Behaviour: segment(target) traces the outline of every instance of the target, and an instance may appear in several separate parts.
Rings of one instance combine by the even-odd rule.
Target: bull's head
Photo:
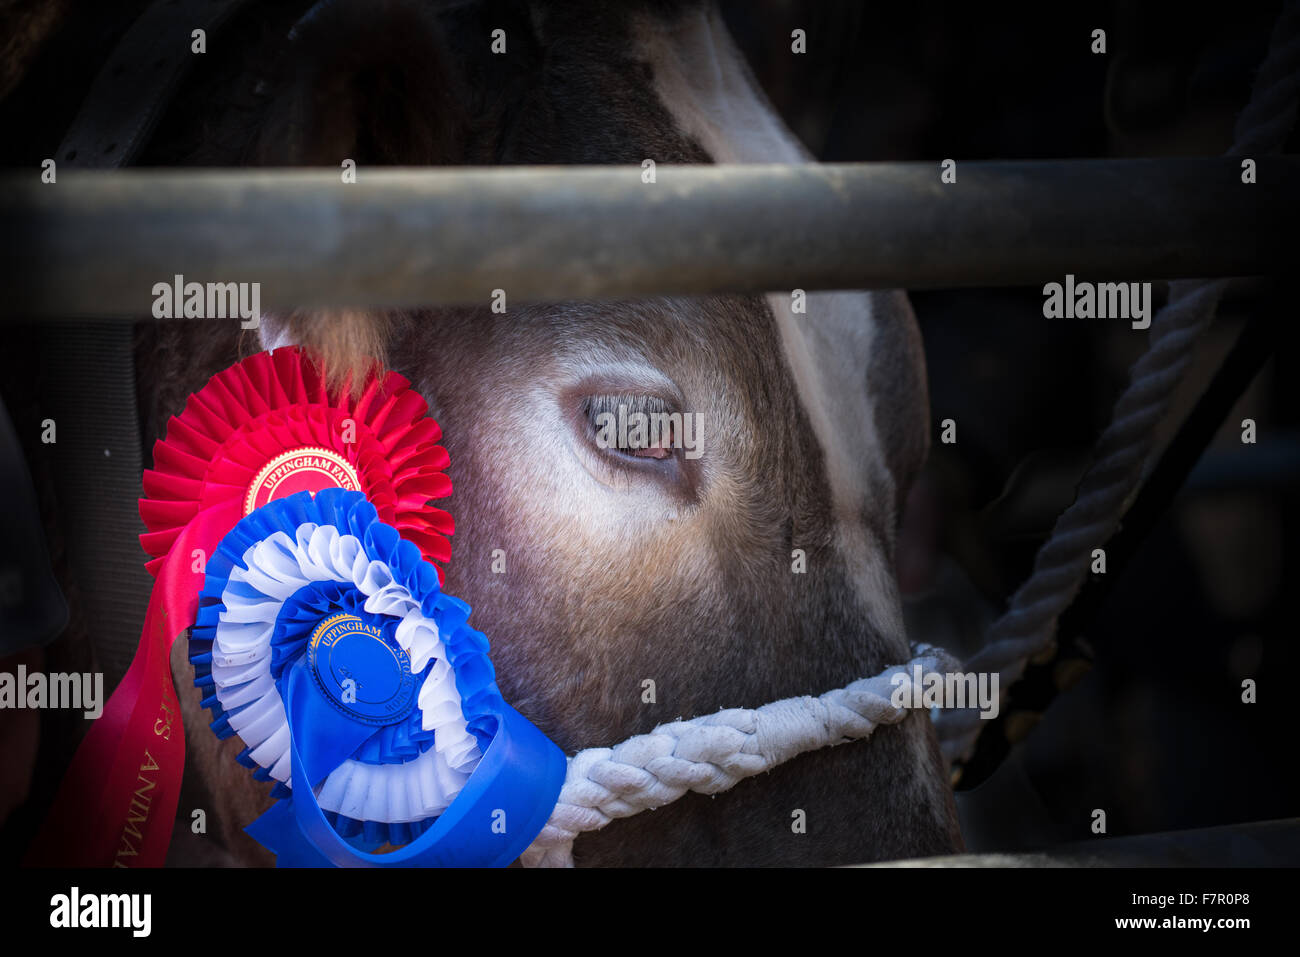
[[[447,437],[457,528],[446,588],[474,605],[476,625],[490,637],[501,688],[513,704],[566,750],[612,744],[664,721],[828,690],[909,658],[892,562],[902,504],[927,451],[928,413],[923,356],[914,316],[902,293],[809,295],[805,313],[794,312],[790,295],[507,306],[504,315],[490,310],[486,290],[483,308],[432,310],[401,316],[348,313],[265,318],[263,343],[302,342],[322,351],[336,371],[380,353],[423,392]],[[534,4],[507,15],[464,5],[439,18],[395,4],[326,5],[295,28],[298,71],[276,98],[282,115],[266,124],[259,149],[265,163],[482,163],[803,162],[807,158],[762,96],[715,11],[686,7],[669,13],[611,12],[605,4]],[[946,852],[960,845],[951,798],[928,718],[917,713],[865,742],[809,754],[713,800],[697,794],[579,840],[578,863],[828,863]],[[601,442],[597,417],[619,408],[697,416],[696,445]],[[492,30],[505,29],[507,54],[490,52]],[[807,834],[792,833],[794,810],[806,812]]]

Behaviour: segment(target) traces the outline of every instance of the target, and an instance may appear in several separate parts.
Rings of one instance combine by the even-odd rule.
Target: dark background
[[[1177,500],[1128,567],[1108,570],[1122,579],[1085,638],[1097,651],[1096,669],[1079,685],[1057,699],[1027,741],[985,785],[958,795],[970,850],[1012,850],[1092,837],[1092,809],[1105,809],[1110,836],[1294,816],[1297,810],[1286,709],[1299,656],[1289,601],[1300,585],[1296,558],[1298,426],[1296,353],[1284,346],[1256,379]],[[1235,117],[1246,102],[1280,4],[1130,2],[1002,8],[983,4],[725,3],[732,29],[778,110],[823,162],[1217,156],[1229,148]],[[1043,320],[1040,287],[912,293],[926,343],[934,429],[931,459],[919,491],[939,560],[903,577],[912,638],[970,650],[1028,572],[1037,546],[1065,505],[1146,337],[1121,323]],[[1230,298],[1202,355],[1194,386],[1203,385],[1253,303]],[[809,55],[791,57],[788,37],[797,26],[808,31]],[[1249,415],[1260,425],[1257,446],[1240,444],[1240,420]],[[940,445],[938,423],[949,416],[958,422],[957,445]],[[1241,704],[1241,679],[1257,680],[1258,704]],[[1091,33],[1106,30],[1107,54],[1091,53]]]
[[[960,799],[971,850],[1016,849],[1090,837],[1091,810],[1105,809],[1110,836],[1295,816],[1292,732],[1284,709],[1300,659],[1288,599],[1300,591],[1296,557],[1298,413],[1296,352],[1282,349],[1234,410],[1190,483],[1128,567],[1110,568],[1121,580],[1086,637],[1098,653],[1094,672],[1054,704],[1041,724],[993,779]],[[734,33],[777,109],[819,158],[826,161],[972,160],[1218,155],[1226,149],[1277,12],[1278,3],[1100,3],[1064,9],[1054,4],[1011,9],[978,4],[737,1],[722,4]],[[1040,288],[914,293],[929,363],[934,447],[914,502],[927,527],[903,580],[914,637],[968,652],[1029,568],[1035,550],[1064,506],[1145,338],[1122,322],[1043,320]],[[142,3],[65,2],[49,5],[75,12],[18,76],[0,66],[0,166],[34,166],[50,155],[108,52]],[[28,402],[35,345],[16,341],[0,358],[0,394],[14,417]],[[1253,302],[1238,298],[1227,302],[1195,376],[1203,383]],[[1241,445],[1239,423],[1247,415],[1259,423],[1258,446]],[[939,444],[938,423],[949,416],[959,422],[956,446]],[[790,55],[790,30],[807,30],[808,54]],[[1256,678],[1260,703],[1241,704],[1240,681]],[[1089,52],[1094,28],[1107,30],[1107,53]]]

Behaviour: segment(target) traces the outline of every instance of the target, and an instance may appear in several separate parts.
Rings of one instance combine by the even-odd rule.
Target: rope
[[[1154,446],[1154,428],[1167,411],[1170,398],[1186,372],[1196,342],[1212,320],[1217,306],[1231,279],[1208,281],[1182,281],[1171,284],[1169,302],[1152,321],[1148,350],[1133,367],[1128,386],[1117,402],[1111,421],[1099,439],[1090,468],[1081,481],[1074,503],[1060,515],[1048,540],[1038,552],[1031,575],[1015,593],[1005,614],[992,626],[988,644],[964,664],[967,671],[1001,673],[1001,695],[1021,676],[1030,659],[1053,653],[1057,620],[1073,601],[1088,575],[1093,549],[1110,540],[1140,485],[1144,466]],[[1300,88],[1300,2],[1286,4],[1275,25],[1267,55],[1256,76],[1249,104],[1238,118],[1229,155],[1250,156],[1280,152],[1294,120]],[[974,709],[951,709],[939,714],[936,723],[945,757],[952,762],[967,761],[983,726]]]
[[[565,782],[549,821],[521,859],[524,866],[572,867],[572,844],[578,834],[603,828],[612,821],[671,803],[689,791],[713,795],[732,788],[738,781],[771,769],[804,752],[869,737],[880,724],[896,724],[908,714],[909,706],[895,707],[891,700],[903,688],[901,701],[909,702],[915,666],[921,666],[922,675],[955,670],[956,662],[939,649],[918,645],[910,662],[817,697],[802,696],[771,703],[754,710],[732,709],[688,720],[662,724],[648,734],[633,737],[615,747],[585,749],[569,759]]]

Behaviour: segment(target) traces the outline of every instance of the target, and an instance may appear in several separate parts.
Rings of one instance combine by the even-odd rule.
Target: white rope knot
[[[915,666],[921,666],[922,674],[955,670],[956,662],[939,649],[919,645],[912,660],[818,697],[802,696],[767,704],[755,709],[730,709],[684,721],[662,724],[647,734],[635,736],[612,748],[588,748],[569,758],[566,779],[550,819],[520,861],[526,866],[572,867],[572,845],[578,834],[603,828],[611,821],[665,805],[691,791],[713,795],[729,789],[742,779],[765,772],[804,752],[866,738],[880,725],[897,723],[908,713]]]

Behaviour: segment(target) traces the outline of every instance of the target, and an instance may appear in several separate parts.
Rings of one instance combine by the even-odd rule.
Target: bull
[[[617,742],[668,720],[838,688],[909,658],[893,561],[908,491],[928,452],[929,416],[924,358],[916,320],[902,291],[809,294],[798,312],[791,294],[508,305],[504,314],[484,305],[396,312],[345,310],[265,314],[256,340],[204,324],[164,324],[141,349],[146,421],[155,434],[209,373],[232,362],[240,349],[306,345],[338,379],[377,357],[406,376],[426,398],[446,437],[457,529],[444,588],[473,604],[476,625],[490,637],[500,688],[515,707],[568,752]],[[713,5],[694,3],[387,3],[319,3],[282,30],[280,5],[242,20],[203,81],[186,84],[151,146],[151,162],[215,165],[460,165],[810,162],[810,157],[769,104]],[[697,794],[578,839],[574,860],[581,865],[787,865],[836,864],[949,853],[962,847],[953,799],[929,717],[917,711],[865,741],[804,756],[713,798]],[[235,762],[239,740],[218,741],[207,728],[183,640],[171,659],[188,738],[187,805],[207,808],[211,833],[194,836],[180,814],[172,862],[270,863],[270,855],[241,831],[271,803],[267,789]],[[622,406],[703,421],[701,455],[667,447],[631,449],[596,442],[593,412]],[[804,834],[789,826],[796,809],[804,813]]]

